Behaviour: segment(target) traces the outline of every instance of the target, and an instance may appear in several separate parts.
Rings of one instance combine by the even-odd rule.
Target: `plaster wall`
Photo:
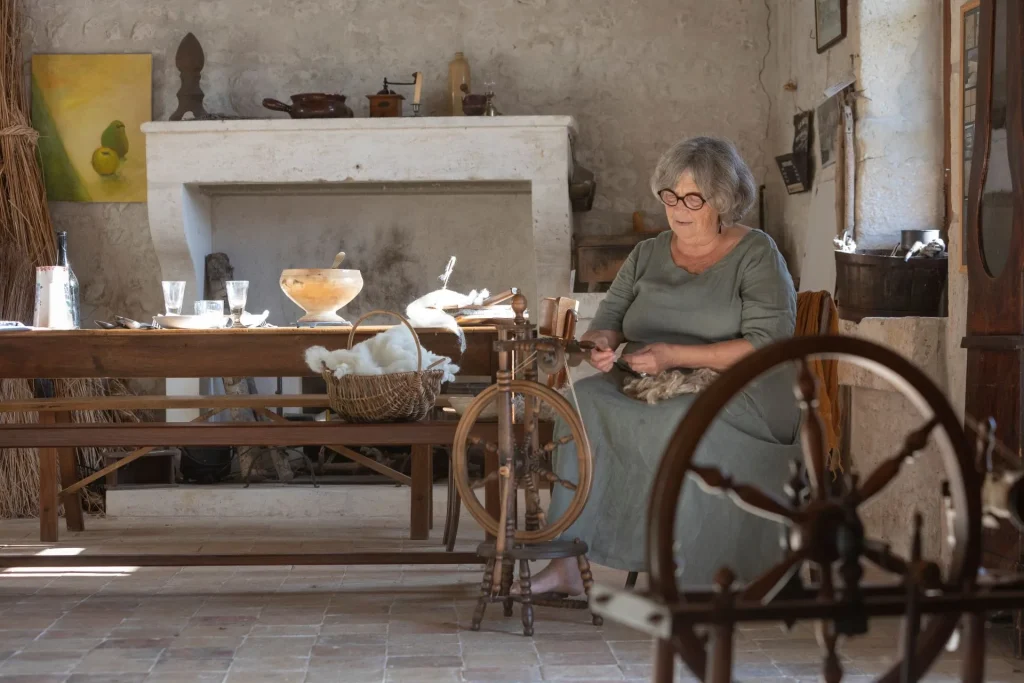
[[[583,6],[563,0],[499,0],[487,3],[447,0],[360,2],[353,0],[261,0],[179,1],[37,0],[27,4],[26,65],[31,52],[146,52],[154,55],[154,119],[163,120],[174,110],[179,82],[173,54],[187,31],[195,32],[207,55],[202,82],[208,111],[252,117],[281,116],[261,108],[261,99],[313,91],[344,92],[358,117],[368,115],[366,95],[380,90],[382,79],[404,80],[417,69],[425,74],[422,116],[443,115],[448,63],[455,50],[463,50],[471,64],[474,89],[494,80],[499,110],[507,114],[570,114],[580,122],[577,161],[597,173],[598,193],[592,212],[577,217],[582,231],[627,232],[634,209],[660,212],[646,185],[659,153],[679,138],[704,132],[732,137],[760,179],[766,175],[767,95],[758,78],[767,45],[767,10],[762,3],[745,0],[596,0]],[[69,230],[71,257],[83,286],[84,320],[105,319],[115,313],[142,318],[161,307],[158,271],[144,205],[54,204],[57,228]],[[476,212],[452,202],[450,219],[460,232],[471,225],[489,233],[512,226],[515,216],[493,210],[484,227],[476,223]],[[392,217],[383,216],[365,229],[386,228]]]

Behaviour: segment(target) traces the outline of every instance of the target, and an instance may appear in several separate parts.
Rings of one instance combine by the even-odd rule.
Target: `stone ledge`
[[[898,353],[918,367],[943,391],[947,391],[945,351],[947,317],[919,317],[879,318],[865,318],[859,323],[840,320],[840,334],[865,339],[882,345]],[[887,391],[896,391],[889,383],[869,370],[847,363],[839,363],[839,383],[845,385]]]

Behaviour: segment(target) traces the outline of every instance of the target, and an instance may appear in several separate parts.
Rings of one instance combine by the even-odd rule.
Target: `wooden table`
[[[75,447],[152,446],[289,446],[343,444],[334,450],[360,445],[413,445],[412,476],[407,483],[413,486],[411,518],[413,538],[427,538],[432,506],[431,446],[452,443],[457,421],[447,420],[385,425],[287,421],[266,409],[284,406],[325,407],[326,396],[189,396],[101,397],[0,402],[0,411],[38,411],[39,425],[0,425],[0,448],[39,448],[40,461],[40,540],[56,542],[58,499],[64,497],[68,530],[84,530],[75,455]],[[350,330],[346,328],[265,328],[238,330],[93,330],[0,332],[0,377],[15,379],[142,378],[250,376],[263,377],[318,377],[305,364],[304,351],[317,344],[332,349],[345,347]],[[207,556],[202,557],[150,555],[144,558],[148,564],[189,565],[188,558],[203,564],[313,564],[411,563],[450,564],[478,562],[474,553],[398,552],[313,555]],[[230,407],[248,407],[267,415],[277,422],[242,423],[162,422],[115,424],[72,424],[71,411],[115,408],[157,409],[184,408],[218,411]],[[458,362],[462,374],[495,377],[496,359],[492,346],[498,335],[494,327],[466,327],[467,350],[460,354],[456,336],[445,330],[416,330],[425,348]],[[37,566],[40,560],[4,555],[0,565]],[[366,326],[356,332],[357,343],[387,328]],[[492,506],[497,504],[495,486],[486,490]],[[481,436],[495,440],[487,425],[481,426]],[[58,492],[58,469],[65,489]],[[68,558],[62,556],[60,566],[66,566]]]

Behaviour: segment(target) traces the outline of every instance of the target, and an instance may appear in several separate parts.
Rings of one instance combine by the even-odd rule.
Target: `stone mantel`
[[[142,125],[146,135],[149,223],[163,278],[187,281],[186,301],[201,297],[205,257],[212,249],[211,196],[227,193],[386,192],[424,191],[459,194],[478,186],[485,192],[503,186],[530,191],[535,280],[520,284],[529,297],[569,295],[572,222],[568,183],[572,168],[572,140],[577,128],[573,118],[566,116],[509,116],[505,117],[422,117],[298,120],[286,119],[156,122]]]

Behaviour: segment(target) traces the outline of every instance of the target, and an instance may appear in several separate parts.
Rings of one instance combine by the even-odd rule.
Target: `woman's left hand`
[[[621,357],[635,371],[652,375],[656,375],[672,367],[671,346],[664,343],[652,343],[631,354],[625,354]]]

